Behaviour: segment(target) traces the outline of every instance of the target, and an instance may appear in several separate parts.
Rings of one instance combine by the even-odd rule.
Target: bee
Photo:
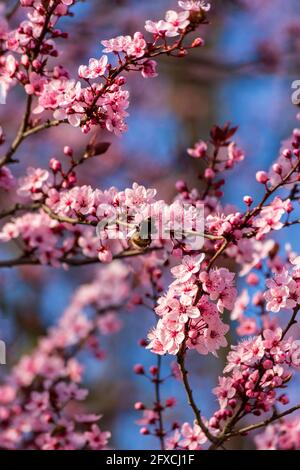
[[[154,234],[153,228],[152,219],[149,217],[138,226],[133,234],[130,239],[129,242],[132,247],[138,250],[144,250],[150,246],[152,241],[152,237],[151,236],[153,232]]]

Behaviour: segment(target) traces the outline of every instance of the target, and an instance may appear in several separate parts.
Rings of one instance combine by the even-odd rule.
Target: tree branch
[[[261,422],[250,425],[233,432],[224,436],[227,440],[230,438],[235,436],[242,435],[249,432],[266,426],[271,423],[276,421],[300,409],[300,404],[297,405],[279,414],[274,414],[269,418]]]
[[[0,268],[8,268],[27,265],[34,266],[44,266],[38,258],[27,256],[22,256],[16,259],[6,260],[0,261]],[[64,264],[68,265],[72,267],[76,267],[88,265],[93,264],[102,264],[99,258],[67,258],[63,257],[58,261]],[[154,247],[143,250],[125,250],[113,256],[113,260],[140,256],[148,254],[154,251],[158,251],[162,249],[161,247]],[[46,266],[51,266],[51,264],[47,264]]]

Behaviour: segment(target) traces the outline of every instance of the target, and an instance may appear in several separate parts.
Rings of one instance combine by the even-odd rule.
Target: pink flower
[[[198,424],[194,423],[193,427],[188,423],[184,423],[181,428],[181,434],[183,438],[179,441],[179,445],[184,448],[190,450],[199,450],[200,448],[200,444],[206,443],[207,439],[205,435]]]
[[[176,429],[172,435],[166,438],[166,450],[174,450],[178,448],[178,446],[181,435],[178,429]]]
[[[289,274],[287,270],[283,270],[279,273],[275,273],[274,279],[267,279],[266,284],[269,289],[265,292],[264,296],[267,302],[266,306],[267,310],[278,313],[282,309],[292,309],[297,305],[300,293],[299,288],[297,284]]]
[[[271,425],[267,426],[264,432],[254,437],[255,441],[258,450],[276,450],[278,442],[278,438],[276,434],[275,427]]]
[[[227,341],[224,335],[229,331],[229,326],[225,324],[219,320],[214,320],[216,321],[211,322],[208,327],[204,334],[205,346],[209,352],[215,353],[220,347],[227,347]]]
[[[126,52],[130,46],[132,41],[132,40],[131,36],[119,36],[117,37],[112,39],[106,40],[101,41],[102,45],[105,47],[104,52],[108,53],[115,52]]]
[[[125,50],[125,51],[128,55],[136,58],[140,58],[144,56],[147,45],[145,40],[143,34],[139,32],[136,32],[133,37],[130,41]]]
[[[29,75],[29,83],[25,85],[25,90],[27,94],[39,96],[43,91],[44,86],[46,82],[47,82],[45,78],[35,72],[30,72]]]
[[[189,148],[187,151],[187,152],[191,157],[196,158],[202,158],[206,156],[207,148],[208,148],[206,143],[205,142],[200,140],[201,141],[196,142],[194,146],[194,148]]]
[[[101,316],[97,322],[97,325],[101,334],[105,335],[109,335],[114,334],[120,331],[122,327],[123,324],[119,317],[117,316],[115,312],[109,312],[102,316]]]
[[[29,167],[27,170],[27,176],[19,179],[19,187],[17,191],[19,195],[24,197],[29,196],[35,199],[40,199],[43,195],[43,189],[50,176],[48,171],[43,169],[37,168],[37,169]]]
[[[234,380],[229,377],[219,377],[219,386],[213,389],[213,392],[218,398],[221,408],[222,409],[226,408],[229,400],[233,398],[236,394],[236,390],[233,386]]]
[[[99,77],[104,75],[106,71],[108,62],[108,57],[104,54],[99,60],[92,58],[89,60],[89,64],[88,66],[80,65],[78,73],[81,78],[91,79],[95,79]]]
[[[11,189],[15,186],[15,180],[10,170],[10,169],[5,166],[4,166],[0,168],[0,188],[1,188],[7,191]]]
[[[102,450],[106,448],[108,441],[111,436],[111,433],[106,431],[107,432],[102,432],[98,426],[99,425],[93,424],[90,431],[85,432],[84,435],[85,438],[89,447],[93,450]]]
[[[281,340],[282,336],[282,328],[278,328],[274,331],[273,331],[269,329],[263,331],[263,335],[264,339],[263,343],[265,348],[268,349],[272,350],[273,348],[277,347]]]
[[[32,392],[30,396],[30,400],[28,404],[26,405],[26,409],[34,413],[40,413],[48,409],[49,403],[49,393],[45,391],[41,393],[37,392]]]
[[[282,419],[272,424],[267,426],[265,430],[261,433],[255,436],[255,442],[258,450],[295,450],[299,449],[300,441],[300,425],[299,416],[290,420]]]
[[[144,78],[154,78],[158,76],[158,73],[156,72],[157,62],[152,60],[146,59],[142,64],[142,69],[141,73]]]
[[[1,229],[0,236],[0,241],[3,242],[7,242],[15,238],[19,238],[18,237],[20,233],[18,227],[15,223],[8,222],[8,223],[4,225],[5,226]]]
[[[157,21],[159,22],[154,22],[150,20],[147,20],[145,24],[145,29],[156,37],[162,37],[166,36],[171,37],[176,36],[180,33],[178,33],[178,28],[175,27],[171,24],[163,20]]]
[[[141,419],[137,420],[137,424],[142,425],[150,425],[156,423],[156,422],[159,418],[159,416],[157,412],[155,411],[146,409],[146,410],[143,411],[143,416]]]
[[[197,12],[201,11],[201,10],[205,11],[209,11],[210,9],[210,4],[208,3],[204,0],[183,0],[178,2],[179,6],[183,9],[188,11]]]
[[[246,289],[243,289],[242,293],[238,296],[236,301],[235,302],[234,307],[232,311],[230,316],[232,320],[236,320],[242,317],[245,311],[246,310],[250,300],[248,292]]]
[[[237,146],[235,142],[231,142],[228,147],[228,155],[229,159],[226,165],[231,168],[232,166],[233,168],[234,163],[238,162],[243,161],[245,157],[245,153],[240,149]]]
[[[182,264],[171,269],[172,275],[181,282],[186,282],[195,274],[200,271],[200,266],[205,256],[206,255],[202,254],[194,257],[190,256],[183,257]]]
[[[105,263],[109,263],[112,261],[113,257],[112,253],[109,248],[102,245],[98,250],[98,257],[101,262]]]
[[[188,20],[189,16],[189,12],[185,11],[178,13],[176,11],[170,10],[166,12],[165,18],[166,22],[170,24],[175,28],[178,30],[183,30],[189,25],[190,21]]]
[[[280,197],[275,197],[275,198],[270,205],[265,207],[261,210],[260,215],[257,219],[254,220],[253,225],[258,229],[256,237],[257,239],[261,239],[263,235],[264,235],[273,230],[279,230],[283,227],[283,223],[279,221],[283,215],[289,210],[290,200],[282,201]]]
[[[97,257],[99,248],[99,238],[94,235],[93,230],[87,230],[89,231],[85,231],[84,236],[79,237],[78,242],[78,244],[81,248],[84,255],[90,258],[92,258]]]
[[[256,321],[254,318],[250,318],[240,317],[239,320],[240,323],[236,330],[238,335],[241,336],[248,336],[253,335],[258,332],[256,331],[258,330]]]

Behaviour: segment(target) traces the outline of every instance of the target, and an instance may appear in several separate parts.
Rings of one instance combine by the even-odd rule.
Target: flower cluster
[[[280,423],[276,423],[268,425],[264,431],[255,437],[255,442],[258,450],[298,450],[300,446],[300,422],[298,417],[289,421],[285,419],[280,421]]]
[[[16,134],[0,159],[0,191],[15,205],[7,207],[1,199],[0,243],[15,242],[20,253],[16,258],[0,261],[0,266],[47,265],[64,268],[101,262],[93,281],[79,287],[57,322],[36,343],[34,349],[21,357],[0,386],[0,447],[4,449],[99,450],[107,448],[111,434],[99,428],[100,414],[87,413],[84,403],[88,395],[83,376],[82,351],[97,360],[104,359],[103,336],[117,334],[123,327],[120,311],[138,306],[158,315],[157,324],[139,344],[154,353],[157,363],[147,369],[137,363],[133,370],[150,381],[155,397],[150,406],[136,401],[135,410],[144,414],[137,422],[141,427],[140,433],[158,438],[162,449],[199,451],[204,446],[218,448],[231,438],[257,428],[267,428],[255,438],[258,449],[297,449],[300,445],[299,419],[281,420],[300,407],[296,406],[280,414],[280,408],[288,403],[292,396],[284,392],[300,365],[300,342],[289,335],[291,327],[296,332],[297,315],[300,308],[300,257],[287,245],[284,250],[271,237],[272,233],[300,223],[293,215],[299,202],[300,130],[295,129],[269,171],[257,171],[256,178],[263,192],[261,200],[246,194],[238,206],[222,203],[224,174],[243,161],[245,156],[236,139],[237,128],[229,123],[213,126],[208,140],[198,140],[187,152],[196,167],[199,186],[191,189],[185,181],[177,181],[175,198],[169,203],[158,198],[156,189],[135,183],[121,191],[113,186],[107,189],[79,183],[78,166],[106,152],[110,144],[97,141],[97,131],[106,130],[118,135],[126,131],[130,95],[126,85],[128,73],[137,72],[145,79],[157,77],[158,56],[183,57],[191,50],[204,44],[202,38],[196,37],[198,26],[206,24],[210,5],[203,0],[184,0],[158,20],[145,22],[145,31],[101,40],[102,49],[79,68],[75,77],[60,62],[61,54],[57,42],[69,35],[59,27],[61,18],[72,17],[75,0],[20,0],[21,22],[11,30],[9,24],[16,9],[4,16],[0,5],[0,102],[4,103],[9,89],[16,84],[22,87],[26,98],[25,112]],[[29,166],[23,173],[11,171],[10,164],[19,162],[15,155],[24,140],[41,131],[62,124],[80,128],[83,133],[94,132],[82,155],[76,160],[72,147],[64,146],[64,162],[52,157],[47,168]],[[220,408],[207,420],[202,416],[190,383],[185,361],[191,350],[216,356],[220,348],[226,347],[230,325],[223,322],[226,314],[233,321],[238,321],[237,334],[246,337],[230,349],[222,376],[213,391]],[[167,427],[167,411],[175,405],[175,398],[162,399],[160,388],[168,378],[176,378],[185,388],[195,421],[185,423],[185,417]],[[177,357],[169,375],[163,375],[161,366],[165,354]],[[267,414],[264,421],[239,429],[241,419],[249,419]],[[240,275],[241,288],[238,295],[235,272]],[[0,126],[0,146],[6,142]],[[174,279],[169,284],[169,270]]]
[[[224,370],[225,376],[219,377],[219,386],[215,388],[214,392],[218,399],[220,408],[210,420],[210,426],[217,429],[221,428],[227,420],[237,413],[259,415],[270,410],[277,400],[283,404],[289,403],[285,395],[277,396],[276,390],[282,388],[291,378],[291,367],[299,369],[300,346],[298,341],[291,339],[285,339],[281,327],[274,330],[264,330],[262,335],[242,342],[233,347],[227,358],[227,364]]]
[[[261,239],[264,235],[268,233],[272,230],[280,230],[284,225],[281,221],[282,216],[291,212],[293,208],[291,203],[289,199],[282,201],[280,197],[275,197],[275,198],[270,205],[266,206],[261,210],[260,215],[254,222],[253,226],[257,229],[256,238]]]
[[[199,425],[195,421],[192,425],[186,422],[182,424],[181,428],[174,431],[173,435],[169,437],[166,441],[168,451],[169,450],[200,450],[203,444],[207,442],[207,439],[205,435],[202,431]]]
[[[266,285],[268,289],[264,295],[266,302],[266,307],[268,311],[277,313],[282,310],[289,310],[293,309],[300,304],[300,272],[299,265],[295,265],[290,271],[284,267],[279,273],[274,273],[274,277],[266,280]]]
[[[165,296],[159,298],[155,311],[160,318],[155,329],[149,333],[149,347],[155,354],[177,354],[184,343],[189,349],[195,349],[201,354],[215,353],[220,347],[224,347],[227,343],[225,336],[229,329],[219,317],[225,308],[232,308],[236,295],[236,291],[233,285],[234,274],[223,268],[208,272],[200,269],[204,258],[204,254],[193,257],[189,256],[184,257],[181,264],[171,269],[175,280],[170,286]],[[200,288],[204,292],[195,303]],[[211,300],[217,301],[217,303],[212,302]]]
[[[141,32],[137,32],[132,36],[122,36],[102,41],[104,52],[115,54],[110,63],[107,55],[90,59],[88,65],[81,65],[78,70],[78,78],[85,82],[70,78],[68,71],[61,65],[49,66],[48,57],[59,57],[59,52],[55,44],[55,39],[68,36],[56,26],[60,18],[69,14],[69,9],[74,2],[66,0],[59,2],[52,0],[46,4],[40,0],[22,2],[22,6],[29,8],[26,20],[15,30],[8,33],[5,46],[10,53],[1,57],[0,69],[1,75],[0,79],[1,89],[6,93],[11,84],[19,82],[24,86],[26,93],[37,98],[38,102],[33,111],[38,115],[48,110],[53,112],[54,119],[59,122],[66,122],[75,127],[81,127],[83,132],[88,133],[92,127],[99,126],[118,135],[127,130],[125,119],[128,115],[129,93],[123,86],[127,81],[121,73],[136,70],[140,71],[144,78],[156,77],[156,62],[152,58],[163,53],[184,54],[188,48],[203,45],[201,39],[186,47],[182,45],[183,38],[205,20],[204,12],[208,9],[199,4],[198,11],[202,11],[204,15],[190,17],[190,9],[183,4],[184,11],[177,12],[172,10],[168,11],[164,20],[158,22],[146,21],[145,30],[153,35],[153,41],[149,43]],[[173,38],[180,35],[179,41],[169,44],[163,41],[167,38]],[[13,54],[18,55],[17,60]]]
[[[99,450],[106,449],[111,432],[102,432],[97,424],[101,417],[100,414],[85,414],[82,403],[89,393],[82,385],[83,366],[74,355],[85,347],[99,359],[104,357],[98,343],[97,335],[113,334],[119,331],[121,324],[115,312],[117,305],[122,306],[126,300],[129,292],[128,271],[123,264],[116,262],[106,270],[100,270],[92,283],[81,286],[75,293],[71,302],[56,326],[51,328],[46,336],[40,340],[36,349],[29,355],[24,355],[0,388],[0,410],[1,420],[0,425],[1,433],[0,442],[2,448],[8,449],[75,450],[84,449]],[[96,314],[94,318],[88,318],[84,313],[85,307],[93,307]],[[76,403],[77,414],[71,411]]]

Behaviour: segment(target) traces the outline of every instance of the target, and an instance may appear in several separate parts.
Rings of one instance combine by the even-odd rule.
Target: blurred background
[[[146,186],[158,188],[159,197],[171,201],[175,193],[175,183],[179,178],[187,181],[189,187],[199,187],[196,163],[186,155],[186,149],[199,139],[207,140],[212,124],[223,125],[227,120],[239,126],[237,143],[246,151],[246,159],[233,170],[225,187],[225,201],[242,208],[242,196],[247,193],[259,199],[261,189],[255,181],[255,172],[259,169],[267,169],[276,157],[283,141],[297,125],[297,110],[291,101],[291,82],[300,78],[300,1],[293,0],[211,0],[212,8],[209,16],[211,24],[201,28],[200,35],[205,39],[206,47],[195,50],[186,57],[179,60],[164,58],[159,61],[159,78],[144,81],[139,74],[130,76],[127,85],[131,93],[131,101],[128,133],[117,139],[110,134],[101,133],[101,140],[112,142],[110,149],[104,156],[81,168],[79,182],[103,189],[113,185],[122,189],[135,181]],[[83,359],[86,365],[86,380],[92,390],[89,405],[92,410],[103,413],[105,422],[101,427],[112,430],[112,447],[119,449],[149,449],[158,447],[155,439],[141,436],[135,421],[141,417],[133,408],[134,401],[153,402],[153,388],[143,377],[134,375],[132,368],[137,361],[149,366],[155,363],[155,357],[138,346],[138,340],[143,337],[154,323],[153,314],[142,308],[124,314],[124,325],[120,333],[102,340],[106,356],[101,362],[86,355]],[[0,337],[8,343],[8,365],[0,368],[2,376],[23,352],[28,352],[36,343],[37,337],[45,333],[48,326],[56,322],[79,285],[92,279],[96,267],[90,267],[63,271],[40,267],[5,269],[0,272]],[[158,20],[163,17],[165,10],[177,7],[175,0],[87,0],[73,7],[74,18],[65,19],[63,29],[69,32],[70,39],[67,46],[61,42],[63,64],[75,74],[79,65],[101,55],[101,40],[142,30],[146,19]],[[72,145],[77,156],[81,154],[88,139],[76,129],[67,126],[47,131],[47,146],[42,136],[32,138],[19,149],[18,156],[23,163],[14,168],[15,175],[22,174],[26,165],[45,167],[50,157],[63,158],[63,145]],[[216,408],[216,400],[210,392],[223,365],[217,359],[191,354],[195,398],[202,406],[203,415],[209,416]],[[16,87],[9,95],[7,105],[0,107],[0,122],[9,140],[14,134],[22,113],[23,91]],[[178,396],[177,406],[168,414],[169,422],[192,420],[180,382],[170,378],[162,388],[163,397]],[[289,232],[289,240],[297,250],[297,227]],[[168,375],[170,361],[166,359],[163,366],[164,374]],[[1,257],[12,257],[13,251],[7,253],[1,245]],[[0,201],[7,203],[8,195],[0,192]],[[240,447],[240,442],[232,444]]]

